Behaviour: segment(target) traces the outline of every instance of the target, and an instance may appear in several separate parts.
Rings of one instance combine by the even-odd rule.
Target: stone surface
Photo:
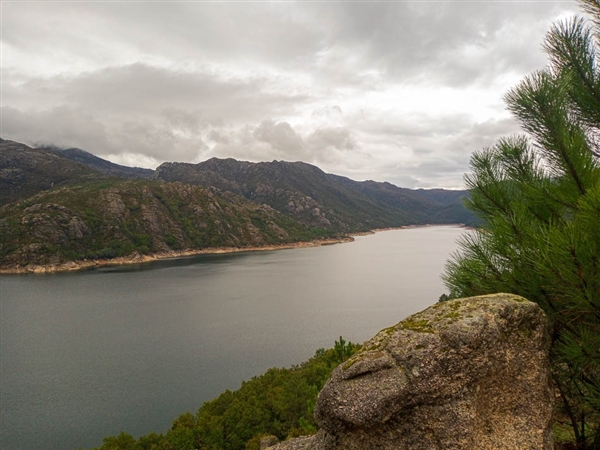
[[[273,449],[352,450],[378,449],[445,450],[551,450],[553,446],[550,424],[552,413],[552,393],[550,387],[548,354],[550,342],[547,319],[538,306],[520,297],[508,294],[494,295],[459,299],[437,304],[381,332],[365,343],[361,351],[336,369],[319,395],[315,414],[320,430],[316,436],[299,441],[294,448],[294,441],[278,445]]]
[[[268,450],[308,450],[313,448],[314,444],[315,436],[304,436],[285,441],[273,447],[268,447]]]
[[[275,445],[279,442],[279,440],[276,436],[270,435],[269,436],[265,436],[260,439],[260,441],[259,446],[260,450],[264,450]]]

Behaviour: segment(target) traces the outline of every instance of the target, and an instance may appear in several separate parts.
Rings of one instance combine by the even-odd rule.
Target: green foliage
[[[341,335],[339,341],[335,341],[333,350],[339,364],[347,360],[354,352],[354,345],[350,342],[346,342]]]
[[[314,357],[298,366],[285,369],[281,368],[271,368],[264,374],[242,383],[241,388],[236,391],[226,391],[217,398],[204,404],[195,415],[189,412],[184,413],[174,420],[170,430],[164,435],[153,433],[141,437],[137,440],[124,432],[118,436],[105,438],[103,446],[97,450],[191,450],[195,449],[218,450],[234,450],[257,449],[261,436],[274,435],[281,439],[315,433],[317,429],[313,416],[318,393],[335,367],[355,353],[361,346],[345,341],[340,335],[340,340],[335,342],[335,348],[327,350],[318,349]]]
[[[45,192],[23,202],[7,205],[0,210],[0,262],[3,266],[35,264],[51,264],[84,259],[111,259],[136,253],[147,254],[163,250],[202,249],[209,247],[245,247],[288,243],[337,236],[333,231],[304,226],[292,218],[273,210],[264,208],[232,194],[226,196],[219,192],[195,186],[144,180],[131,181],[105,180]]]
[[[103,444],[98,450],[141,450],[141,448],[136,441],[134,437],[122,431],[118,436],[107,437],[103,439]]]
[[[562,406],[557,418],[569,422],[578,450],[600,445],[600,285],[600,168],[597,133],[600,128],[600,71],[595,59],[598,48],[593,36],[600,31],[600,23],[589,29],[581,19],[575,19],[553,26],[544,44],[552,63],[548,69],[531,74],[505,96],[509,108],[528,135],[503,138],[492,147],[474,153],[471,159],[472,173],[465,177],[471,194],[468,205],[483,220],[483,226],[465,236],[459,244],[461,249],[446,266],[445,280],[452,298],[496,292],[513,292],[536,302],[545,310],[553,323],[552,370],[555,383],[561,395]],[[600,6],[591,0],[588,5],[598,23]]]
[[[176,238],[171,234],[167,234],[165,237],[165,242],[171,249],[176,250],[180,249],[182,247],[181,246]]]
[[[150,433],[146,435],[139,438],[137,443],[141,450],[159,450],[160,448],[159,446],[164,437],[160,434],[154,433]]]
[[[199,164],[164,165],[156,176],[168,181],[177,181],[219,189],[241,195],[260,205],[266,204],[306,225],[317,225],[339,232],[354,232],[413,224],[452,223],[471,223],[473,215],[464,208],[459,197],[466,195],[465,191],[423,190],[416,191],[400,188],[389,183],[380,183],[372,181],[357,182],[347,178],[325,173],[316,167],[302,162],[293,163],[280,161],[252,163],[228,159],[222,160],[214,158]],[[252,223],[261,229],[260,219]]]

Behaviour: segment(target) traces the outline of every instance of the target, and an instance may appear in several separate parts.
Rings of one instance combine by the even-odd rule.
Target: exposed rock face
[[[537,305],[517,296],[506,294],[496,294],[439,303],[379,333],[365,344],[361,351],[335,370],[319,395],[315,414],[321,429],[316,436],[303,442],[301,447],[287,447],[295,441],[278,445],[276,449],[300,448],[317,450],[352,449],[471,450],[549,450],[553,448],[550,426],[552,410],[548,355],[550,340],[546,317]]]
[[[223,193],[215,188],[210,188],[149,180],[112,180],[75,186],[65,186],[37,194],[29,199],[0,206],[0,271],[42,270],[39,266],[58,271],[68,261],[86,262],[127,256],[131,261],[135,252],[145,255],[219,248],[251,249],[257,247],[279,246],[325,238],[340,239],[335,233],[311,229],[266,205],[258,205],[232,193]]]
[[[373,229],[415,224],[472,223],[475,218],[462,204],[460,199],[467,195],[467,191],[416,191],[397,187],[389,183],[380,183],[372,181],[357,182],[347,178],[325,173],[317,167],[305,163],[279,161],[255,163],[225,159],[212,158],[199,164],[164,163],[156,169],[154,177],[166,181],[176,181],[208,187],[212,186],[241,195],[258,204],[267,204],[277,210],[293,217],[304,225],[325,228],[345,232],[367,231]]]
[[[278,443],[279,439],[275,436],[271,435],[263,437],[260,440],[259,446],[260,450],[264,450]]]

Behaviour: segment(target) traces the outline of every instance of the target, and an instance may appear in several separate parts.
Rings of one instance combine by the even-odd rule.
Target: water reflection
[[[287,366],[307,359],[320,347],[330,347],[340,335],[353,342],[362,342],[378,331],[435,302],[445,289],[438,277],[449,254],[456,249],[455,240],[463,231],[452,226],[384,232],[357,238],[354,243],[321,247],[195,256],[126,266],[104,267],[84,272],[0,277],[2,363],[0,367],[2,422],[0,449],[58,449],[99,446],[104,436],[124,430],[135,435],[167,430],[172,419],[185,410],[195,411],[202,403],[273,366]]]

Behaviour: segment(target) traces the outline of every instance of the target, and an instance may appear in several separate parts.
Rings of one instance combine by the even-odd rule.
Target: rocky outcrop
[[[285,442],[271,448],[279,450],[295,448],[317,450],[409,449],[414,450],[549,450],[553,448],[550,426],[552,411],[552,393],[550,388],[548,356],[550,341],[547,320],[539,306],[520,297],[508,294],[496,294],[439,303],[384,330],[365,343],[361,351],[335,370],[319,395],[315,414],[320,430],[316,436],[300,441]]]
[[[142,180],[113,180],[74,186],[67,186],[39,193],[29,199],[0,206],[0,272],[11,272],[53,270],[70,270],[82,266],[94,266],[96,261],[113,260],[120,257],[137,259],[136,253],[147,256],[185,252],[194,252],[227,248],[233,250],[274,247],[312,241],[348,240],[336,233],[307,227],[266,205],[258,205],[232,193],[223,193],[215,188],[205,188],[177,183]]]
[[[461,199],[467,195],[467,191],[452,191],[436,190],[435,194],[429,195],[429,191],[417,191],[400,188],[391,184],[371,181],[359,182],[343,177],[327,173],[307,163],[278,161],[255,163],[226,159],[212,158],[198,164],[174,163],[164,163],[156,169],[154,177],[166,181],[177,181],[206,187],[212,186],[241,195],[258,204],[267,204],[279,211],[289,215],[306,226],[327,228],[342,232],[359,232],[373,229],[421,224],[471,223],[476,217],[461,204]]]
[[[269,448],[278,443],[279,443],[279,439],[276,436],[270,435],[261,438],[259,444],[259,448],[260,450],[264,450]]]

